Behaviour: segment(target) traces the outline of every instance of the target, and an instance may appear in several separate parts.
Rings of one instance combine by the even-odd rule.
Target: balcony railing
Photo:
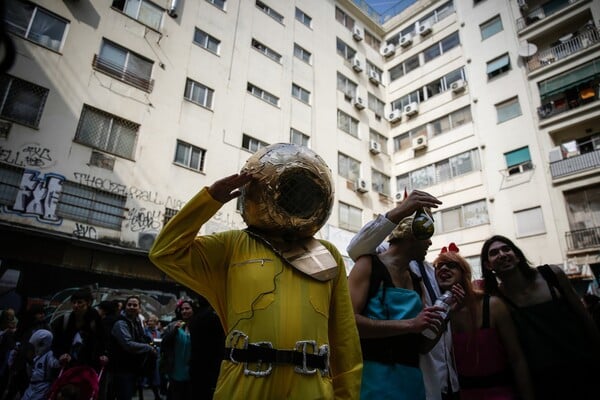
[[[112,63],[111,62],[96,55],[94,55],[93,62],[93,68],[102,72],[112,77],[127,83],[147,92],[152,92],[154,80],[139,76],[129,71],[123,70],[123,66]]]
[[[600,227],[594,227],[590,228],[584,229],[567,232],[565,234],[568,250],[582,250],[591,248],[600,247]]]
[[[553,95],[554,100],[548,101],[537,108],[538,115],[541,120],[549,118],[559,114],[573,110],[593,102],[597,102],[600,95],[600,83],[598,83],[598,77],[591,77],[592,84],[584,85],[579,88],[565,88],[563,92],[559,92]]]
[[[577,156],[573,156],[562,160],[550,163],[550,170],[552,178],[556,179],[577,173],[597,168],[600,168],[600,150],[585,153]]]
[[[544,50],[541,50],[527,59],[527,63],[528,71],[530,72],[558,61],[576,53],[584,50],[590,46],[600,42],[600,33],[597,28],[593,27],[581,32],[569,39],[565,40],[559,44]]]
[[[521,31],[527,27],[545,18],[554,14],[571,5],[582,0],[564,0],[562,1],[552,0],[545,3],[538,7],[532,9],[527,11],[526,15],[516,20],[517,32]]]

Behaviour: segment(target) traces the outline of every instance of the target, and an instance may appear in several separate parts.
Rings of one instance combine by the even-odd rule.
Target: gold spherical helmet
[[[307,147],[286,143],[276,143],[260,149],[248,159],[241,171],[253,175],[253,180],[242,188],[241,202],[242,208],[242,216],[248,227],[285,240],[293,240],[311,237],[325,224],[331,212],[334,195],[331,173],[330,169],[321,157]]]

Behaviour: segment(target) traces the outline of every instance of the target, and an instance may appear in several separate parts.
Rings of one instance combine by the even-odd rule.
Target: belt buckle
[[[323,356],[325,360],[325,367],[321,372],[321,376],[325,376],[329,374],[329,366],[330,368],[329,359],[329,348],[328,344],[324,344],[319,347],[318,356]]]
[[[256,370],[252,370],[248,368],[248,362],[244,362],[244,375],[248,376],[249,375],[257,377],[263,377],[267,376],[271,374],[273,367],[273,365],[270,361],[265,369],[261,369],[262,361],[260,359],[257,363],[256,362],[257,366]],[[267,341],[263,341],[259,342],[250,343],[254,346],[265,347],[273,349],[272,343]]]
[[[232,363],[239,364],[240,362],[234,359],[233,354],[234,350],[238,347],[235,346],[242,341],[243,346],[240,348],[247,349],[248,345],[248,335],[238,330],[234,330],[231,334],[229,341],[229,345],[230,349],[229,358]]]
[[[295,372],[302,374],[308,375],[312,375],[316,373],[318,369],[309,369],[307,365],[307,349],[310,345],[313,355],[317,349],[316,340],[303,340],[299,341],[295,344],[294,350],[302,353],[302,367],[297,366],[294,368]]]

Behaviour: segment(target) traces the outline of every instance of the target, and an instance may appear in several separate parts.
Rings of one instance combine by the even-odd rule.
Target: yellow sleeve
[[[328,242],[320,241],[327,247],[338,263],[338,273],[333,286],[332,301],[330,306],[329,337],[331,353],[330,358],[330,363],[335,399],[358,399],[360,395],[360,389],[362,373],[362,356],[358,332],[351,303],[345,271],[344,261],[335,246]]]
[[[223,205],[211,197],[206,187],[204,188],[187,203],[163,228],[157,237],[149,253],[150,260],[171,278],[202,295],[210,302],[220,316],[226,315],[226,306],[225,302],[227,269],[229,253],[228,249],[236,231],[226,232],[212,235],[198,236],[199,231],[203,224],[208,221]]]

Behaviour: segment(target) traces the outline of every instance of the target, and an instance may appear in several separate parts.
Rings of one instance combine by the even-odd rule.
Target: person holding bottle
[[[433,263],[440,289],[447,291],[457,284],[461,285],[465,294],[461,302],[449,315],[452,326],[453,347],[460,384],[460,400],[534,400],[528,367],[521,348],[514,325],[507,307],[499,297],[487,295],[473,288],[471,267],[459,253],[459,248],[452,242],[448,247],[444,247]]]
[[[348,255],[354,260],[365,254],[374,254],[381,253],[388,249],[389,245],[386,239],[397,226],[402,219],[412,215],[418,210],[424,208],[436,208],[442,203],[437,198],[426,192],[414,190],[393,208],[384,215],[379,215],[373,220],[367,223],[353,238],[347,248]],[[459,391],[458,378],[453,361],[451,328],[449,324],[442,336],[430,351],[419,355],[419,366],[422,372],[425,386],[427,400],[457,400]],[[425,305],[431,306],[441,294],[435,276],[435,272],[432,266],[425,261],[411,260],[409,265],[412,272],[421,279],[426,289],[424,296]]]
[[[348,278],[349,289],[360,338],[363,357],[363,372],[361,390],[361,399],[394,399],[401,393],[403,399],[421,400],[426,398],[423,376],[419,364],[419,354],[429,352],[439,339],[446,325],[440,311],[445,310],[441,307],[423,307],[425,287],[420,278],[412,272],[409,265],[412,260],[423,261],[431,243],[430,239],[416,239],[413,232],[413,224],[414,216],[410,216],[402,220],[388,238],[388,249],[377,255],[365,255],[358,258]],[[427,328],[435,332],[433,339],[429,339],[422,335]]]

